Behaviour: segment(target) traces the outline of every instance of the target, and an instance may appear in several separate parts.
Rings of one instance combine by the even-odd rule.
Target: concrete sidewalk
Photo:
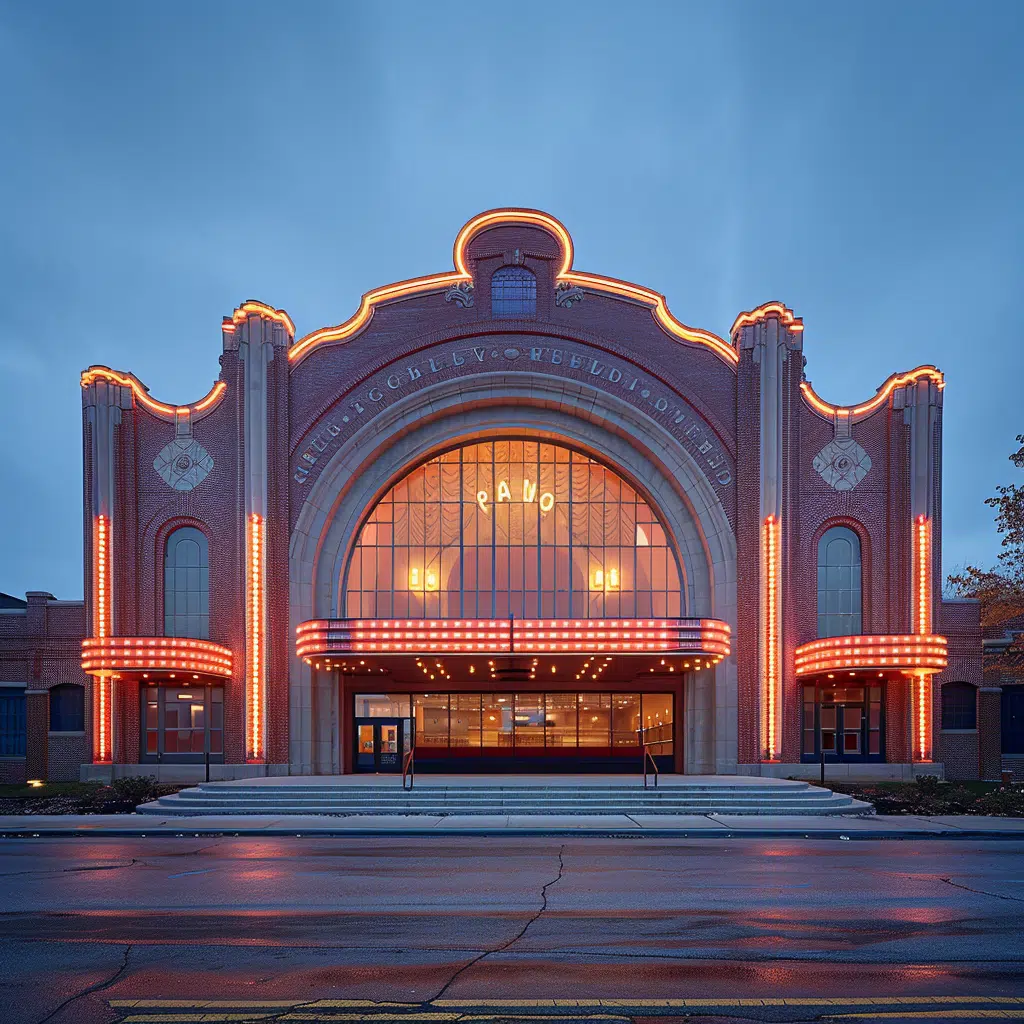
[[[0,815],[0,838],[34,836],[175,836],[216,835],[239,836],[468,835],[642,835],[685,838],[774,837],[874,839],[929,838],[1024,838],[1024,819],[971,816],[869,816],[674,815],[628,814],[586,816],[468,815],[435,816],[427,815],[227,815],[171,816],[122,814],[118,815]]]

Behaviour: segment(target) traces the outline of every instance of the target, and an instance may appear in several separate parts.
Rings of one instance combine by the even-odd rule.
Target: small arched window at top
[[[491,312],[493,318],[527,318],[536,316],[536,305],[537,287],[535,275],[527,268],[520,266],[505,266],[495,271],[491,279]]]
[[[859,536],[849,527],[837,526],[827,530],[820,539],[818,547],[818,634],[821,638],[856,635],[862,633],[862,609],[861,548]]]
[[[209,639],[209,571],[207,538],[201,530],[189,526],[176,529],[167,539],[164,564],[164,636]]]

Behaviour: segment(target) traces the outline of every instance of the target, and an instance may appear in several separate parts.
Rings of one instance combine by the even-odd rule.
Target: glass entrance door
[[[826,761],[850,761],[883,760],[882,687],[878,686],[818,687],[808,685],[803,688],[803,738],[802,761],[818,760],[823,754]]]
[[[356,771],[387,773],[400,772],[402,768],[404,721],[400,719],[355,719]]]

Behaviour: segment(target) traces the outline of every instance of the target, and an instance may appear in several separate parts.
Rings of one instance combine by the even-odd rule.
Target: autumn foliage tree
[[[996,527],[1002,539],[996,567],[984,569],[968,565],[948,577],[949,588],[959,596],[975,598],[981,601],[981,618],[983,626],[996,626],[1024,615],[1024,486],[1013,483],[997,488],[997,495],[986,499],[985,504],[996,510]],[[1016,436],[1019,449],[1008,457],[1017,469],[1024,469],[1024,434]]]

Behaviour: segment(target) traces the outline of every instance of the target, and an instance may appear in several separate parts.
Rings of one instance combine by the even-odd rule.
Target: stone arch
[[[291,628],[308,619],[338,616],[344,566],[365,516],[388,487],[407,470],[462,440],[478,440],[501,435],[550,436],[595,456],[636,485],[660,515],[685,568],[686,614],[724,619],[736,631],[736,546],[732,528],[713,486],[681,443],[657,422],[620,398],[581,382],[555,379],[540,373],[480,373],[471,378],[442,381],[412,393],[380,412],[336,452],[314,481],[298,515],[290,542]],[[732,657],[695,683],[692,701],[687,697],[686,760],[690,771],[736,771],[736,668]],[[341,770],[336,741],[322,728],[322,721],[339,715],[335,697],[293,653],[291,671],[292,771]]]

